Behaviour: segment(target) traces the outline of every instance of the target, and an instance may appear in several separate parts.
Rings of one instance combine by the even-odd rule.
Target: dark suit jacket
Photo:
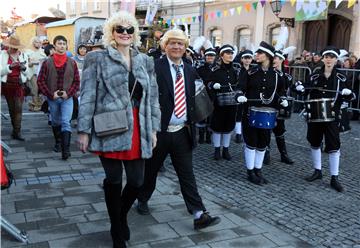
[[[168,60],[166,56],[155,61],[155,69],[156,73],[159,92],[159,100],[161,112],[161,131],[166,132],[174,109],[174,92],[173,79],[171,74],[170,67]],[[195,69],[188,64],[183,62],[184,66],[185,91],[186,93],[187,117],[187,123],[191,140],[191,142],[193,149],[196,145],[195,130],[193,121],[195,101],[195,85],[194,81],[199,77]]]

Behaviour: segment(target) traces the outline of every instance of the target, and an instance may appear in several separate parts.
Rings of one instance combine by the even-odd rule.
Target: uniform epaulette
[[[284,73],[288,80],[288,81],[292,81],[293,79],[292,75],[288,74],[289,73]]]
[[[251,75],[255,73],[260,69],[256,66],[257,67],[250,68],[248,71],[248,75]]]
[[[313,81],[319,78],[319,74],[317,73],[315,74],[314,74],[310,76],[310,80]]]
[[[215,66],[211,67],[211,71],[214,72],[219,69],[220,69],[220,66],[218,65],[213,65]]]
[[[336,73],[336,76],[340,81],[345,82],[347,79],[348,78],[344,75],[340,73]]]
[[[277,69],[274,69],[275,72],[281,76],[283,76],[283,72]]]

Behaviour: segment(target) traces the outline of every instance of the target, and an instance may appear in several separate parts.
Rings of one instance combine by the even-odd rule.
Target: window
[[[218,29],[215,29],[211,31],[211,43],[212,43],[214,47],[219,46],[221,46],[222,42],[222,31]]]
[[[70,12],[72,13],[76,13],[76,0],[70,0]]]
[[[99,11],[100,9],[100,1],[98,0],[94,0],[94,4],[93,9],[95,11]]]
[[[237,31],[237,45],[239,49],[250,49],[251,43],[250,41],[251,37],[251,30],[247,28],[242,28]]]
[[[88,12],[87,5],[87,0],[81,0],[81,13],[85,13]]]
[[[274,46],[276,45],[280,32],[281,27],[275,27],[271,29],[270,44],[272,44]]]

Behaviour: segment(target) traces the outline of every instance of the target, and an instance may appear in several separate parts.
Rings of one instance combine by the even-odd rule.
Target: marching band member
[[[235,134],[236,132],[235,138],[235,142],[237,143],[241,143],[242,141],[242,129],[241,122],[243,111],[243,106],[242,104],[237,106],[237,113],[236,117]],[[245,50],[239,54],[240,59],[240,63],[243,69],[242,72],[247,72],[251,67],[251,63],[253,59],[253,52],[250,50]]]
[[[211,120],[210,127],[213,132],[212,136],[213,144],[215,148],[214,159],[219,160],[221,156],[220,153],[220,146],[223,145],[222,157],[227,160],[231,160],[231,156],[229,152],[229,149],[231,134],[235,126],[237,105],[232,105],[220,106],[217,98],[214,103],[214,111]],[[234,48],[230,45],[223,45],[220,49],[219,53],[220,57],[220,64],[213,67],[213,73],[209,87],[214,95],[221,93],[231,92],[237,89],[239,80],[241,81],[240,76],[240,69],[233,67],[233,60]]]
[[[276,139],[276,143],[281,156],[281,162],[288,164],[293,164],[294,162],[295,161],[291,160],[287,153],[286,145],[285,140],[284,133],[286,132],[285,125],[285,120],[281,118],[277,118],[276,123],[276,127],[272,130],[274,134]],[[285,84],[285,89],[287,93],[289,91],[288,90],[292,83],[292,76],[284,72],[283,71],[283,65],[285,58],[284,54],[280,51],[275,51],[273,65],[276,70],[278,70],[279,74],[283,79]],[[267,149],[265,155],[264,160],[264,164],[270,164],[270,149]],[[269,139],[269,143],[270,145],[270,141]]]
[[[325,137],[325,152],[329,153],[329,164],[331,177],[330,186],[338,192],[343,192],[343,188],[338,179],[339,171],[340,149],[339,124],[340,116],[340,107],[343,100],[348,100],[352,98],[354,94],[350,88],[350,83],[346,76],[340,72],[336,70],[336,65],[340,52],[336,47],[328,46],[321,53],[324,61],[324,65],[321,69],[314,72],[310,77],[304,88],[300,81],[295,84],[297,91],[307,95],[311,99],[334,98],[332,111],[335,111],[335,120],[327,122],[308,122],[307,139],[311,146],[311,153],[313,165],[315,170],[313,174],[305,179],[310,182],[311,182],[322,178],[321,145],[324,135]],[[310,87],[313,88],[307,91],[305,87]]]
[[[286,98],[279,98],[279,96],[284,96],[285,94],[284,84],[277,70],[272,67],[275,48],[263,41],[262,41],[256,53],[256,60],[259,64],[259,65],[249,70],[248,73],[246,83],[240,87],[245,91],[245,96],[239,96],[237,101],[245,103],[249,99],[256,99],[261,98],[261,101],[252,101],[244,105],[244,113],[242,123],[244,141],[246,145],[245,150],[245,160],[248,176],[248,180],[253,183],[260,185],[265,184],[268,182],[263,176],[261,170],[266,148],[269,142],[270,130],[251,126],[249,120],[249,114],[252,106],[261,107],[271,107],[276,108],[277,104],[279,103],[284,106],[288,105]]]
[[[208,82],[209,82],[211,78],[212,71],[211,69],[214,64],[215,58],[216,58],[216,54],[215,49],[211,48],[207,48],[209,49],[206,49],[204,54],[205,58],[205,62],[203,65],[196,69],[199,75],[205,84],[206,86]],[[199,123],[197,123],[197,125],[199,129],[199,143],[202,144],[206,141],[206,143],[210,144],[211,142],[211,133],[209,129],[207,128],[210,120],[208,117],[207,119]]]

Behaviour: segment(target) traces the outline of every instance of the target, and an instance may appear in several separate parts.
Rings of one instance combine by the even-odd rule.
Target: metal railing
[[[354,93],[355,93],[356,97],[356,99],[350,102],[348,110],[360,112],[360,69],[353,69],[340,68],[336,69],[338,70],[347,76],[348,80],[350,80],[351,84],[351,88]],[[304,82],[308,80],[308,76],[311,75],[312,71],[310,67],[304,66],[289,66],[289,71],[293,78],[293,83],[297,82],[295,81],[300,81]],[[293,97],[297,100],[304,100],[302,97],[292,93]]]

